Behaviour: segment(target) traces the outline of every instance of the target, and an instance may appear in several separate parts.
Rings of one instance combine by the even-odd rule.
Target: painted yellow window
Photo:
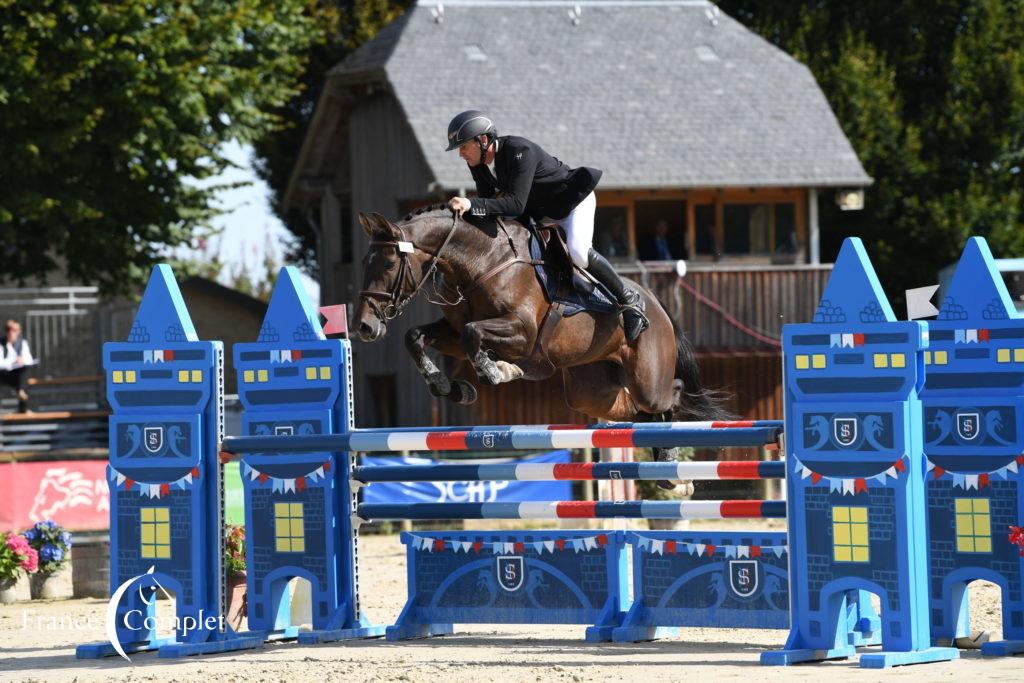
[[[331,380],[331,368],[328,366],[321,366],[319,369],[319,380]]]
[[[814,354],[812,357],[812,365],[814,369],[821,369],[826,367],[826,356],[823,354]]]
[[[891,367],[896,368],[906,368],[906,363],[905,354],[899,353],[895,353],[890,355],[890,363]]]
[[[244,370],[243,375],[243,381],[246,383],[251,383],[255,382],[255,372],[252,370]]]
[[[934,351],[934,361],[936,365],[943,365],[947,364],[948,360],[948,355],[947,351]]]
[[[189,382],[189,370],[178,370],[178,382]]]
[[[303,503],[275,503],[275,539],[277,552],[305,552],[303,514]]]
[[[883,353],[877,353],[873,355],[874,361],[874,368],[884,368],[888,367],[888,355]]]
[[[125,383],[135,383],[137,378],[135,370],[126,370],[125,373]]]
[[[1024,348],[1014,349],[1014,362],[1024,362]]]
[[[809,363],[810,359],[808,355],[797,355],[795,358],[795,365],[796,369],[800,370],[804,370],[809,369]]]
[[[317,368],[312,366],[305,367],[305,376],[307,380],[317,380]]]
[[[869,561],[869,541],[867,507],[836,506],[832,508],[833,520],[833,531],[834,561],[839,562],[854,562],[865,563]]]
[[[926,351],[924,355],[924,360],[926,365],[930,365],[932,362],[932,352],[928,351]]]
[[[986,553],[992,553],[990,511],[990,503],[988,499],[980,498],[960,498],[955,500],[957,548],[957,552]]]
[[[123,371],[117,370],[112,372],[112,377],[113,383],[118,384],[123,383],[124,379],[124,375]]]
[[[259,369],[257,373],[258,381],[263,383],[268,381],[268,371],[265,369]]]
[[[141,556],[145,559],[169,559],[171,555],[170,550],[170,531],[169,508],[164,507],[156,508],[141,508]]]
[[[997,350],[997,362],[1002,363],[1009,363],[1011,360],[1011,350],[1007,348],[1001,348]]]
[[[194,383],[201,383],[203,380],[203,374],[202,370],[191,370],[191,381]]]

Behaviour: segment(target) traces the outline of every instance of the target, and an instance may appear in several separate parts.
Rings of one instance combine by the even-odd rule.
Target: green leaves
[[[275,109],[299,92],[304,55],[318,33],[303,0],[157,1],[41,0],[26,4],[0,0],[0,165],[0,271],[12,281],[43,274],[62,261],[73,278],[99,284],[109,292],[137,291],[150,264],[170,247],[188,243],[216,212],[209,205],[216,188],[195,181],[218,175],[228,165],[217,149],[229,139],[252,140],[274,131],[283,121]]]
[[[938,270],[957,259],[968,236],[986,235],[997,257],[1024,256],[1024,0],[909,0],[899,3],[871,0],[855,3],[828,1],[794,3],[783,0],[723,0],[721,7],[810,66],[846,133],[875,184],[867,190],[865,211],[841,214],[824,195],[821,214],[823,258],[831,258],[845,235],[858,235],[868,240],[874,260],[894,299],[905,289],[933,282]]]

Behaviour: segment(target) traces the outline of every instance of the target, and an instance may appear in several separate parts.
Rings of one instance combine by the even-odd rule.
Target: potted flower
[[[247,615],[245,536],[245,526],[227,525],[225,540],[225,555],[224,559],[228,605],[228,612],[227,617],[229,625],[236,630],[240,630],[242,621]]]
[[[37,522],[33,527],[22,534],[30,546],[38,552],[39,560],[38,571],[31,576],[30,581],[32,599],[53,599],[59,597],[55,581],[52,580],[55,574],[69,562],[72,543],[71,533],[51,520],[41,522]]]
[[[31,574],[38,569],[38,554],[36,550],[31,548],[23,536],[6,531],[0,543],[0,604],[7,604],[15,602],[16,598],[15,586],[21,573]]]

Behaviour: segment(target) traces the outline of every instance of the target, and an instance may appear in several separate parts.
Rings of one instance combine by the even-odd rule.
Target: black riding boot
[[[588,264],[587,271],[597,279],[616,299],[623,317],[623,328],[628,342],[634,342],[643,331],[649,327],[649,321],[643,311],[643,300],[634,289],[628,288],[610,263],[600,254],[591,248],[588,254]]]

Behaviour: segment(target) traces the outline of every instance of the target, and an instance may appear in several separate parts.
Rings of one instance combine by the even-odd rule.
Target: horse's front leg
[[[431,323],[410,329],[405,336],[406,347],[413,359],[419,372],[424,378],[431,392],[435,396],[448,398],[457,403],[469,404],[474,402],[478,396],[476,390],[470,383],[460,380],[451,380],[426,353],[426,347],[430,346],[444,355],[456,358],[466,358],[465,353],[461,345],[459,336],[445,317]]]
[[[528,357],[537,335],[536,325],[530,326],[514,312],[501,317],[472,322],[464,325],[461,341],[464,350],[481,380],[488,384],[494,385],[515,380],[523,376],[523,370],[511,361]]]

